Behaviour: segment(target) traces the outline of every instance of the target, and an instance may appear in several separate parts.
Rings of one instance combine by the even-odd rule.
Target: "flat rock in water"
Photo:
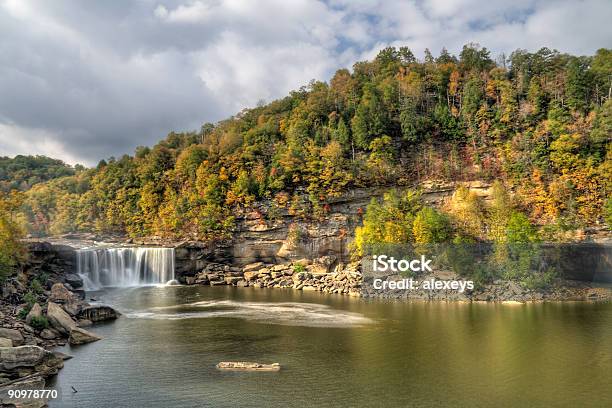
[[[104,305],[91,305],[83,308],[78,314],[78,318],[82,320],[88,320],[92,322],[98,322],[108,320],[113,320],[119,317],[120,313],[113,309],[112,307]]]
[[[280,370],[280,363],[264,364],[253,362],[221,362],[216,365],[217,369],[235,370],[258,371],[275,371]]]
[[[70,331],[69,342],[72,345],[78,345],[97,341],[102,338],[82,328],[75,327]]]

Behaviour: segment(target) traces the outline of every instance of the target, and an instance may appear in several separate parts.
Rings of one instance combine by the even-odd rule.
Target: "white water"
[[[174,248],[159,248],[127,247],[125,248],[97,248],[77,250],[77,272],[83,278],[85,290],[95,290],[105,287],[124,287],[157,284],[162,284],[174,280],[174,258]]]
[[[317,327],[356,327],[373,323],[372,320],[358,313],[332,309],[330,306],[311,303],[295,303],[252,302],[225,300],[210,300],[172,306],[154,307],[145,310],[129,311],[124,314],[127,318],[135,318],[161,320],[176,320],[202,318],[230,317],[276,325]]]

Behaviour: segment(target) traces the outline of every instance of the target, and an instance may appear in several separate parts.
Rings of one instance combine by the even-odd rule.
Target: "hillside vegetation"
[[[256,202],[266,201],[263,218],[273,219],[283,207],[296,217],[318,219],[326,216],[329,200],[352,188],[368,186],[417,186],[422,181],[498,181],[499,197],[510,196],[512,202],[504,216],[505,222],[532,225],[554,237],[555,233],[611,221],[612,139],[612,50],[601,49],[593,56],[572,56],[544,48],[533,54],[519,49],[502,62],[493,62],[488,49],[469,43],[456,58],[444,49],[437,58],[428,53],[419,61],[408,48],[384,48],[373,61],[356,62],[352,70],[339,69],[328,83],[315,81],[280,100],[242,112],[216,124],[205,124],[199,132],[173,133],[153,147],[139,147],[133,155],[101,161],[96,168],[34,186],[28,191],[24,208],[32,233],[43,235],[77,231],[95,231],[130,235],[211,239],[229,236],[237,219]],[[489,218],[494,210],[481,207],[464,193],[467,204],[444,215],[416,208],[410,215],[410,225],[406,230],[416,241],[454,237],[457,230],[476,239],[490,239],[492,222],[446,228],[446,216],[455,223],[467,222],[460,215],[453,217],[453,211],[483,212]],[[427,230],[429,223],[440,228]]]
[[[7,192],[11,190],[15,190],[26,191],[36,184],[57,178],[74,175],[76,170],[59,160],[43,156],[30,156],[18,155],[13,158],[5,157],[0,157],[0,191]]]

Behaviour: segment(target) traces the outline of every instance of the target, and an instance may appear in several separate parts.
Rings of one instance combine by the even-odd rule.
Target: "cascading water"
[[[76,251],[77,263],[77,272],[83,278],[85,290],[95,290],[105,287],[116,287],[135,286],[153,284],[164,284],[174,279],[174,248],[158,248],[126,247],[124,248],[101,248],[81,249]]]

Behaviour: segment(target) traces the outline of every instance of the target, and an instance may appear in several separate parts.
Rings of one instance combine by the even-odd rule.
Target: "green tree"
[[[416,215],[413,222],[413,228],[412,230],[415,243],[420,244],[427,244],[447,242],[451,236],[451,227],[447,217],[443,214],[430,207],[423,207]]]
[[[353,134],[355,139],[355,143],[359,148],[364,149],[368,148],[372,139],[381,136],[386,133],[388,120],[387,112],[383,104],[378,90],[371,84],[367,84],[364,89],[364,92],[359,105],[356,111],[351,124]]]
[[[0,282],[4,281],[7,277],[13,274],[18,263],[24,259],[25,255],[24,249],[19,239],[23,236],[23,231],[18,218],[18,211],[22,203],[23,198],[21,194],[13,192],[10,194],[0,193]]]
[[[507,243],[524,243],[539,242],[539,237],[537,231],[533,225],[529,221],[526,215],[522,213],[514,211],[510,216],[506,227]]]

